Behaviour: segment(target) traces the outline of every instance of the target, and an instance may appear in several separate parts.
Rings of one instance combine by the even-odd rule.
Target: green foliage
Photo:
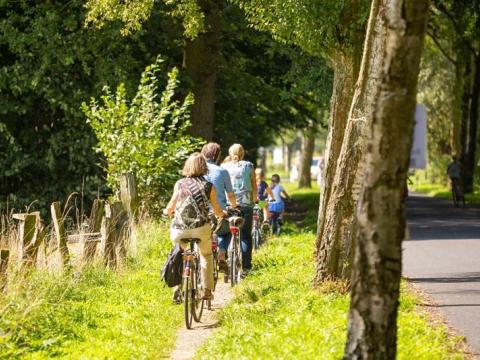
[[[168,54],[165,68],[181,62],[181,27],[172,17],[155,12],[143,29],[127,38],[119,36],[120,27],[118,23],[108,23],[100,30],[84,28],[85,13],[83,0],[30,2],[31,1],[0,1],[0,154],[0,209],[4,209],[5,199],[9,197],[9,205],[18,208],[37,200],[36,209],[46,208],[51,201],[63,200],[73,191],[85,194],[85,199],[94,198],[99,190],[102,195],[109,190],[105,188],[104,172],[98,165],[100,157],[93,149],[96,143],[94,132],[84,119],[80,104],[91,97],[100,95],[103,86],[124,82],[127,94],[134,92],[140,74],[147,64],[152,63],[160,52]]]
[[[88,10],[86,21],[87,24],[92,24],[99,28],[103,27],[107,22],[118,20],[123,23],[123,27],[121,31],[123,35],[129,35],[133,32],[140,30],[144,22],[148,20],[152,14],[154,7],[155,0],[131,0],[126,2],[119,0],[88,0],[85,6]],[[184,34],[190,38],[195,38],[199,32],[204,31],[204,15],[196,0],[161,0],[166,6],[167,13],[173,16],[183,18]]]
[[[271,32],[276,40],[296,44],[311,53],[330,59],[333,51],[350,49],[353,42],[358,40],[358,32],[363,30],[368,18],[370,1],[363,0],[359,1],[287,0],[231,0],[245,11],[250,22],[258,29]]]
[[[130,102],[127,98],[124,85],[120,83],[114,95],[106,86],[100,103],[93,98],[89,105],[83,103],[82,108],[98,139],[97,150],[102,152],[107,161],[108,183],[112,189],[118,190],[120,175],[126,172],[133,172],[137,175],[139,196],[149,208],[157,211],[162,204],[158,201],[165,198],[179,176],[179,171],[183,162],[190,153],[199,147],[200,142],[185,132],[189,125],[189,108],[193,102],[192,94],[187,95],[183,102],[174,99],[178,81],[178,72],[176,68],[169,72],[167,85],[159,98],[157,93],[159,85],[158,75],[161,61],[159,57],[156,62],[146,68],[141,77],[137,92]]]
[[[246,358],[251,359],[294,359],[305,358],[338,359],[342,357],[345,341],[349,303],[349,294],[335,290],[344,287],[337,283],[325,284],[323,289],[312,291],[311,282],[314,272],[314,264],[311,260],[315,243],[314,231],[307,233],[297,233],[293,235],[285,235],[268,242],[254,257],[254,272],[234,289],[237,297],[221,313],[221,330],[203,346],[197,354],[198,359]],[[449,336],[444,326],[433,326],[429,323],[427,315],[417,311],[416,305],[420,301],[406,289],[402,288],[399,323],[398,359],[463,359],[463,355],[456,350],[461,339]],[[303,190],[292,195],[304,204],[309,204],[311,213],[316,211],[315,207],[319,192]]]
[[[182,323],[183,317],[182,308],[171,304],[171,290],[161,283],[159,277],[159,268],[171,245],[168,235],[168,227],[164,224],[150,223],[140,226],[137,233],[138,249],[135,259],[130,259],[125,270],[117,273],[100,267],[92,267],[79,275],[67,274],[56,276],[42,272],[36,272],[26,279],[12,279],[9,294],[0,296],[0,359],[28,358],[45,359],[56,357],[75,359],[85,358],[92,359],[131,359],[136,358],[148,359],[166,356],[174,343],[176,330]]]

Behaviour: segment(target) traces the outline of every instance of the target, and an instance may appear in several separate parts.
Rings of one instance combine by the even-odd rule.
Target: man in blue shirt
[[[219,144],[211,142],[203,146],[201,153],[207,159],[208,173],[205,177],[208,181],[212,183],[216,191],[218,202],[222,209],[222,210],[226,210],[227,202],[234,208],[238,207],[228,171],[218,165],[221,155],[221,148]],[[227,247],[230,241],[231,233],[218,235],[218,242],[219,250],[218,254],[219,266],[220,271],[224,272],[228,272],[228,266],[226,262],[226,257]]]

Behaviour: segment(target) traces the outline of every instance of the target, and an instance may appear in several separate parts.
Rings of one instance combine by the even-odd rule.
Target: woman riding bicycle
[[[244,222],[241,232],[242,270],[242,276],[246,276],[252,266],[251,262],[252,254],[252,235],[253,207],[257,197],[257,186],[253,163],[243,160],[244,156],[244,150],[241,144],[234,144],[229,149],[230,161],[221,165],[229,172],[235,196],[243,218]],[[229,241],[225,243],[219,242],[219,248],[227,250]]]
[[[193,153],[186,161],[183,170],[184,178],[180,179],[175,185],[173,195],[166,208],[165,213],[173,217],[170,232],[171,239],[174,244],[179,243],[182,249],[186,250],[186,244],[181,241],[183,239],[196,238],[200,239],[198,246],[200,254],[202,286],[204,290],[203,299],[208,300],[212,298],[212,290],[214,286],[212,249],[211,240],[211,229],[208,216],[210,203],[216,216],[221,217],[227,215],[222,210],[218,203],[217,196],[215,189],[204,177],[208,171],[206,160],[200,153]],[[174,296],[179,296],[179,289],[176,289]]]

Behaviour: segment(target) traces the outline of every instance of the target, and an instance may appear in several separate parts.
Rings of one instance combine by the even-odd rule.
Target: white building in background
[[[410,160],[410,169],[425,169],[427,165],[427,113],[425,105],[421,104],[417,104],[415,114],[415,122],[413,138]]]
[[[282,147],[281,147],[278,146],[273,148],[273,165],[282,165],[283,163],[283,154]]]

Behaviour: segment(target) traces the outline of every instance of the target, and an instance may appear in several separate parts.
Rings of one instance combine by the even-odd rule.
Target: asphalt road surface
[[[466,337],[468,343],[472,348],[476,356],[480,357],[480,206],[467,205],[465,209],[454,208],[451,201],[413,195],[407,200],[407,212],[410,234],[410,240],[405,241],[403,247],[403,274],[412,282],[418,285],[434,302],[434,306],[443,312],[448,323]]]

